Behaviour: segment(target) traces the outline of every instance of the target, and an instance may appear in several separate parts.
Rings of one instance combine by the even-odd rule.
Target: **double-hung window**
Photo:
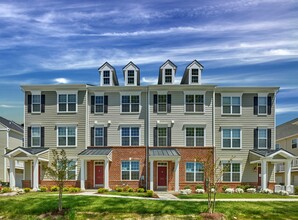
[[[60,163],[62,162],[58,161],[58,170],[61,172],[66,171],[65,174],[65,178],[68,180],[75,180],[76,178],[76,162],[77,161],[71,160],[67,163]]]
[[[223,96],[222,99],[222,113],[225,114],[240,114],[241,112],[241,97],[236,96],[226,97],[228,96]]]
[[[122,161],[121,166],[122,180],[139,180],[139,161]]]
[[[76,128],[77,130],[76,126],[59,126],[57,130],[58,130],[58,146],[76,146],[76,132],[77,134]]]
[[[104,71],[103,72],[103,85],[110,85],[110,79],[111,81],[110,76],[110,71],[106,70]]]
[[[95,96],[94,106],[95,110],[95,113],[103,113],[104,111],[104,96]]]
[[[240,182],[241,176],[241,163],[235,162],[223,162],[222,165],[223,172],[223,176],[222,178],[224,182]]]
[[[164,78],[165,76],[164,81],[166,84],[171,84],[172,82],[172,69],[165,69],[165,75]]]
[[[76,112],[77,98],[77,94],[58,94],[58,112]]]
[[[229,148],[236,149],[241,148],[241,129],[224,129],[226,128],[222,129],[222,148]]]
[[[121,101],[122,105],[122,109],[121,107],[123,113],[130,112],[130,113],[137,112],[135,113],[139,112],[139,105],[140,100],[139,95],[122,95]]]
[[[34,147],[40,147],[41,145],[41,127],[36,127],[32,126],[31,129],[31,146]]]
[[[128,70],[127,73],[127,85],[134,85],[135,83],[135,75],[134,70]]]
[[[95,146],[103,146],[104,144],[104,128],[102,127],[95,127],[94,130],[94,140]]]
[[[186,112],[204,112],[204,95],[185,95],[185,98]]]
[[[195,84],[199,82],[199,70],[197,69],[192,69],[191,72],[191,83],[194,83]]]
[[[258,114],[261,115],[266,115],[267,113],[267,99],[269,98],[265,97],[258,97]]]
[[[41,111],[41,95],[32,95],[32,113],[40,113]]]
[[[158,127],[157,130],[157,136],[158,134],[157,141],[157,146],[167,146],[167,128],[165,127]]]
[[[198,127],[187,127],[186,130],[186,146],[204,146],[204,128]]]
[[[204,168],[202,163],[196,162],[186,162],[186,181],[193,182],[204,181]]]
[[[297,139],[292,139],[292,148],[297,148],[298,144],[298,139],[296,138]]]
[[[258,148],[261,149],[267,149],[267,129],[258,129]]]
[[[138,146],[139,144],[139,138],[140,140],[139,133],[139,127],[122,127],[121,130],[121,138],[122,146]]]
[[[159,113],[163,113],[167,112],[167,95],[158,95],[158,111]]]

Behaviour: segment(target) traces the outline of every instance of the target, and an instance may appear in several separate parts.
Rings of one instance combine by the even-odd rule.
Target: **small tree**
[[[70,160],[67,158],[65,150],[61,149],[60,153],[56,150],[54,149],[52,150],[53,158],[51,163],[50,166],[45,166],[44,169],[47,176],[48,176],[55,181],[59,189],[58,210],[62,212],[62,199],[63,189],[65,185],[66,180],[74,177],[67,171],[72,170],[76,167],[73,163],[73,160]]]

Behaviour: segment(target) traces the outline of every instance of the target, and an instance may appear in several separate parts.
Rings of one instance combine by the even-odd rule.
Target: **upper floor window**
[[[123,113],[128,112],[139,112],[139,103],[140,105],[139,100],[140,102],[139,97],[139,95],[122,95],[122,99],[121,99],[122,101],[121,106],[122,106],[121,108]]]
[[[191,83],[195,83],[193,84],[199,83],[199,69],[192,69],[191,72]]]
[[[164,82],[170,84],[172,83],[172,69],[165,69],[165,71]]]
[[[77,130],[76,126],[59,126],[57,130],[58,130],[58,146],[76,146],[76,142]]]
[[[296,138],[297,139],[293,139],[292,142],[292,148],[297,148],[298,144],[298,139]]]
[[[170,113],[171,111],[171,94],[154,94],[153,97],[153,112],[156,113]]]
[[[127,73],[127,84],[130,85],[135,85],[135,74],[134,70],[128,70]]]
[[[32,126],[31,129],[31,146],[34,147],[40,147],[41,145],[41,127],[36,127]]]
[[[186,112],[204,112],[204,95],[185,95],[185,100]]]
[[[240,182],[241,178],[241,163],[235,162],[223,162],[222,165],[223,172],[223,176],[222,178],[224,182]]]
[[[94,130],[94,140],[95,146],[104,146],[104,128],[102,127],[95,127]]]
[[[241,97],[236,96],[226,97],[228,96],[223,96],[222,99],[222,113],[225,114],[240,114],[241,112]]]
[[[202,128],[196,127],[198,128],[193,127],[189,127],[187,128],[186,129],[186,146],[204,146],[204,128]]]
[[[28,100],[27,107],[28,113],[44,113],[45,111],[45,94],[41,95],[41,92],[39,91],[31,91],[31,94],[28,94],[27,98],[28,96],[27,102]]]
[[[104,113],[108,113],[108,96],[100,95],[92,95],[91,98],[91,113],[96,113],[100,114]]]
[[[103,85],[110,85],[110,79],[111,81],[110,76],[110,71],[106,70],[104,71],[103,72]]]
[[[256,95],[254,98],[254,115],[271,115],[272,101],[272,97],[267,94],[261,93],[259,93],[257,97]]]
[[[241,129],[222,129],[222,148],[241,148]]]
[[[258,114],[267,114],[267,97],[258,97]]]
[[[280,144],[276,143],[275,149],[278,150],[282,148]]]
[[[193,182],[204,181],[204,168],[202,163],[196,162],[186,162],[186,181]]]
[[[160,113],[167,112],[167,95],[158,95],[158,112]]]
[[[258,129],[258,148],[261,149],[267,149],[267,129]]]
[[[121,164],[121,168],[122,180],[139,180],[140,161],[122,161]]]
[[[94,105],[95,109],[95,113],[103,113],[104,111],[104,96],[95,96],[95,101]]]
[[[139,146],[139,127],[122,127],[121,130],[121,141],[122,146]]]
[[[77,99],[77,95],[75,94],[59,94],[58,97],[58,112],[76,112]]]
[[[41,111],[41,95],[32,95],[32,113],[40,113]]]

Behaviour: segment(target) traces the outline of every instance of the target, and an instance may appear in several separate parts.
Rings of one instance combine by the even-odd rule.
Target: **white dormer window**
[[[138,86],[140,84],[139,79],[140,70],[134,63],[130,61],[123,69],[124,78],[125,82],[125,86]]]
[[[172,69],[165,69],[165,73],[164,80],[165,83],[172,84]]]
[[[110,79],[111,81],[110,76],[110,71],[106,70],[104,71],[103,72],[103,85],[110,85]]]
[[[133,70],[128,70],[127,73],[127,85],[135,85],[135,71]]]
[[[191,82],[192,84],[196,84],[199,83],[199,69],[191,69]]]

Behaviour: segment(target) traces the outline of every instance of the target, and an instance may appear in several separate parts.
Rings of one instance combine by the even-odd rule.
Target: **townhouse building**
[[[76,164],[76,168],[67,172],[71,178],[67,184],[81,187],[82,189],[103,187],[112,189],[118,186],[128,185],[132,187],[143,187],[154,190],[178,191],[186,186],[204,185],[205,181],[203,162],[217,163],[221,166],[229,165],[222,177],[222,184],[233,186],[244,184],[256,185],[264,188],[273,187],[275,180],[274,166],[277,162],[293,160],[294,156],[282,149],[275,149],[275,98],[279,87],[222,87],[202,83],[201,76],[203,67],[196,59],[186,67],[180,84],[174,84],[177,66],[168,59],[159,69],[158,81],[157,85],[140,86],[141,70],[131,61],[123,68],[124,84],[120,86],[115,68],[106,62],[99,68],[100,82],[98,86],[90,85],[22,85],[25,98],[25,129],[25,147],[15,149],[5,155],[11,160],[20,159],[25,160],[25,172],[23,185],[36,189],[41,185],[55,184],[45,176],[41,166],[51,162],[51,149],[65,149],[68,156]],[[9,175],[14,175],[13,169]]]

